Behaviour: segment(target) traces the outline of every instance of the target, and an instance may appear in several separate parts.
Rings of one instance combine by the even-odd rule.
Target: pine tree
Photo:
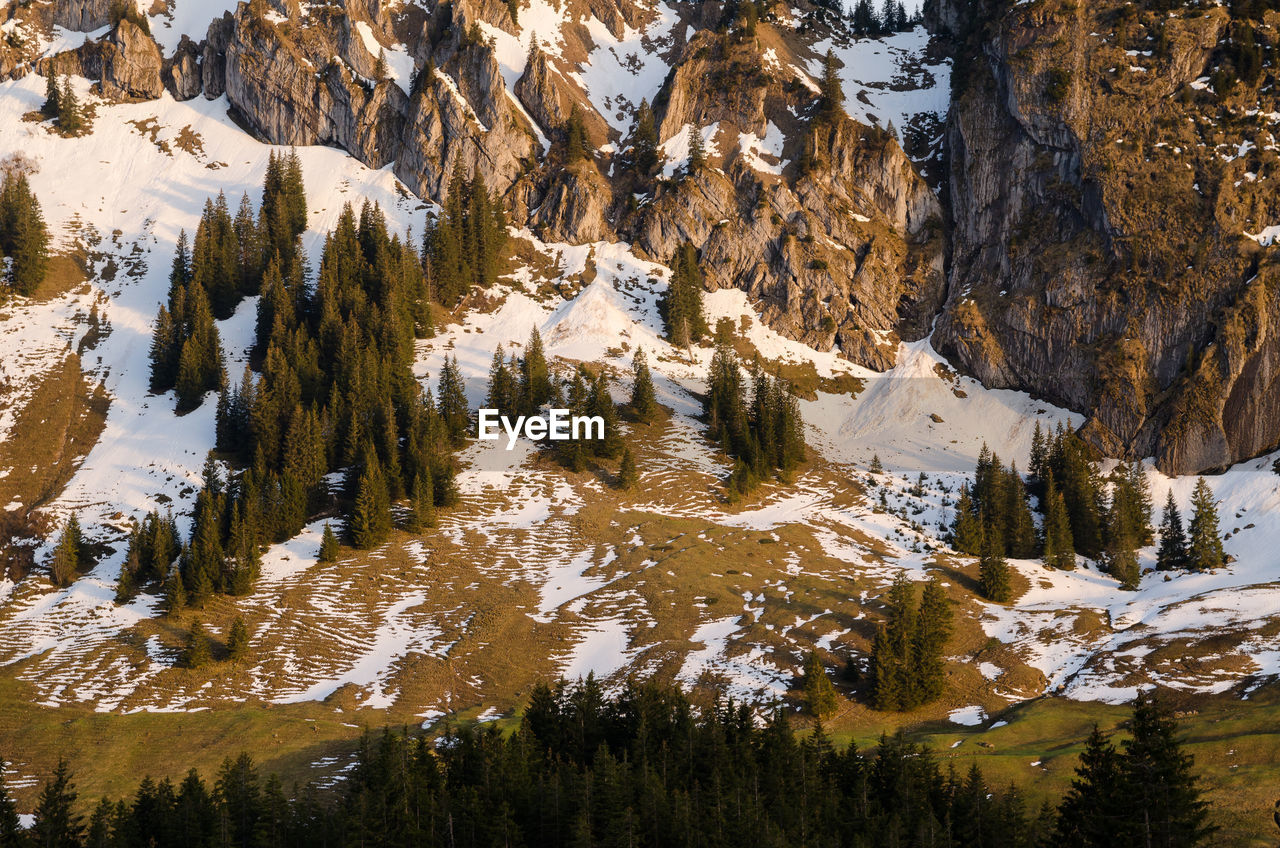
[[[843,108],[844,100],[842,85],[835,55],[832,49],[828,49],[824,57],[822,76],[819,86],[820,91],[819,100],[819,115],[825,120],[833,120]]]
[[[834,712],[837,705],[837,695],[823,664],[816,650],[810,649],[805,659],[802,688],[806,710],[816,718],[820,719]]]
[[[58,125],[64,135],[78,135],[86,128],[83,112],[69,78],[64,78],[58,100]]]
[[[83,845],[84,833],[83,818],[77,810],[78,794],[73,783],[69,763],[64,759],[60,759],[52,775],[42,789],[34,813],[34,823],[28,835],[31,844],[43,848],[78,848]]]
[[[1085,744],[1072,786],[1063,799],[1059,809],[1058,823],[1053,844],[1083,848],[1100,848],[1133,844],[1127,841],[1120,827],[1128,817],[1127,810],[1131,802],[1125,795],[1119,753],[1095,725]]]
[[[618,477],[618,488],[625,490],[630,490],[635,488],[639,481],[639,477],[633,453],[628,445],[623,450]]]
[[[375,85],[387,79],[388,75],[388,67],[386,59],[385,50],[380,50],[373,71],[372,78]]]
[[[16,805],[9,793],[3,779],[3,773],[6,763],[0,758],[0,848],[17,848],[25,842]]]
[[[1076,564],[1074,547],[1066,504],[1055,483],[1050,471],[1045,482],[1045,511],[1043,552],[1044,562],[1047,566],[1067,570],[1074,569]]]
[[[1208,823],[1209,805],[1203,800],[1196,776],[1192,772],[1193,758],[1182,751],[1176,736],[1176,724],[1168,710],[1149,693],[1141,693],[1135,701],[1132,721],[1129,725],[1130,738],[1122,744],[1120,785],[1124,787],[1124,797],[1129,806],[1129,826],[1121,830],[1133,833],[1127,845],[1192,846],[1205,844],[1217,829]]]
[[[914,665],[912,680],[918,692],[916,700],[920,703],[929,703],[941,697],[945,688],[944,654],[946,644],[951,632],[952,614],[950,603],[940,581],[935,577],[925,584],[921,598],[913,642],[913,657]]]
[[[212,660],[210,641],[203,625],[198,619],[192,623],[181,657],[181,664],[188,669],[199,669],[209,664]]]
[[[540,332],[534,327],[527,342],[524,355],[520,360],[519,377],[520,413],[527,415],[536,414],[543,406],[552,400],[554,390]]]
[[[651,374],[644,349],[639,348],[633,358],[632,365],[633,381],[629,406],[633,419],[643,423],[651,423],[658,414],[658,406]]]
[[[686,174],[693,174],[706,167],[706,154],[702,130],[698,122],[688,125],[688,157],[686,167]]]
[[[371,549],[385,541],[391,528],[390,502],[386,482],[374,451],[366,447],[363,472],[360,476],[354,509],[352,513],[349,530],[353,546],[360,549]]]
[[[318,554],[318,562],[325,563],[331,563],[336,561],[339,551],[339,543],[337,538],[328,522],[325,522],[321,543]]]
[[[1027,491],[1015,464],[1010,466],[1005,485],[1004,521],[1003,536],[1006,546],[1006,555],[1018,559],[1029,559],[1036,555],[1037,542],[1035,525],[1031,510]]]
[[[56,73],[49,71],[46,77],[46,84],[45,99],[40,110],[41,114],[46,118],[57,118],[60,113],[59,103],[61,96]]]
[[[515,412],[517,406],[516,401],[517,385],[500,344],[495,350],[489,373],[489,381],[485,403],[485,408],[498,410],[500,414],[507,415]]]
[[[884,468],[878,454],[873,454],[873,456],[868,469],[869,473],[875,475],[879,475],[884,473]]]
[[[26,175],[20,172],[7,172],[0,183],[0,255],[9,257],[8,282],[20,295],[28,296],[33,295],[45,276],[48,262],[48,232],[38,200],[31,190]]]
[[[997,532],[991,531],[985,534],[985,544],[979,567],[979,581],[981,594],[988,600],[998,603],[1007,603],[1012,597],[1011,575],[1004,557],[1004,545]]]
[[[985,534],[982,521],[977,512],[971,496],[969,487],[964,484],[957,499],[951,531],[952,535],[952,546],[956,551],[972,555],[981,555],[984,545]]]
[[[1187,561],[1188,567],[1193,570],[1204,571],[1222,567],[1226,563],[1219,526],[1217,504],[1210,489],[1203,478],[1199,478],[1192,494],[1192,517],[1190,522]]]
[[[410,514],[409,529],[413,532],[420,532],[423,528],[435,527],[436,519],[434,501],[434,487],[428,471],[425,470],[415,476],[410,505]]]
[[[588,144],[585,124],[581,110],[577,103],[573,103],[565,125],[565,155],[567,163],[572,163],[582,159],[588,158]]]
[[[73,512],[66,521],[49,563],[51,580],[58,586],[66,586],[73,582],[83,566],[83,538],[77,516]]]
[[[470,423],[470,418],[462,378],[455,358],[446,357],[440,375],[438,400],[439,414],[444,424],[450,440],[455,444],[460,444],[466,439]]]
[[[1171,570],[1185,567],[1188,559],[1187,540],[1181,515],[1173,495],[1172,489],[1170,489],[1164,506],[1163,519],[1160,530],[1160,542],[1157,557],[1157,569],[1162,570]]]
[[[228,658],[234,662],[238,662],[248,655],[250,639],[249,631],[242,617],[238,615],[233,622],[229,632],[227,644]]]
[[[658,306],[664,319],[668,339],[677,347],[688,347],[709,334],[703,309],[703,275],[698,265],[697,252],[691,242],[684,242],[678,247],[671,260],[671,275],[667,290]]]
[[[166,612],[170,615],[174,615],[183,611],[188,605],[185,584],[180,569],[174,568],[170,573],[165,582],[164,593]]]
[[[636,113],[636,127],[633,133],[633,159],[636,172],[642,177],[646,177],[658,167],[661,155],[658,143],[658,136],[653,113],[647,99],[643,99]]]

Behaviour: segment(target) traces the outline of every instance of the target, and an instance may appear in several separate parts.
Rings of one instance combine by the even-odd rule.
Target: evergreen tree
[[[633,490],[639,481],[639,477],[633,453],[628,445],[623,450],[618,477],[618,488],[625,490]]]
[[[633,358],[632,364],[633,380],[629,407],[634,420],[644,423],[651,423],[656,417],[659,411],[651,374],[644,349],[639,347]]]
[[[829,677],[816,650],[810,649],[806,656],[802,681],[802,689],[806,710],[816,718],[820,719],[834,712],[837,705],[837,696]]]
[[[82,562],[84,542],[77,516],[73,512],[65,523],[58,542],[55,546],[49,564],[51,580],[58,586],[66,586],[75,580],[83,566]]]
[[[1137,534],[1131,524],[1132,520],[1131,512],[1116,498],[1109,513],[1109,524],[1107,530],[1108,541],[1105,556],[1107,570],[1120,582],[1122,588],[1133,590],[1138,587],[1140,580],[1140,568],[1136,553],[1137,541]]]
[[[1037,554],[1037,542],[1035,525],[1026,488],[1017,469],[1017,464],[1012,464],[1009,469],[1004,489],[1005,501],[1003,506],[1004,520],[1003,536],[1006,546],[1006,555],[1019,559],[1029,559]]]
[[[1219,526],[1217,504],[1210,489],[1203,478],[1199,478],[1193,492],[1191,504],[1192,508],[1192,517],[1190,522],[1187,555],[1187,565],[1191,570],[1204,571],[1219,568],[1225,564],[1225,558]]]
[[[69,79],[64,77],[58,100],[58,125],[64,135],[78,135],[87,129],[84,113]]]
[[[1157,568],[1161,570],[1171,570],[1185,567],[1188,559],[1188,543],[1182,519],[1171,488],[1164,507],[1163,518],[1160,530],[1160,543],[1157,556]]]
[[[829,48],[824,57],[822,76],[819,86],[819,116],[824,120],[833,120],[843,108],[844,99],[837,61],[833,50]]]
[[[185,585],[180,569],[174,568],[165,581],[164,594],[166,612],[170,615],[179,613],[188,607],[188,603]]]
[[[968,485],[964,483],[958,496],[951,531],[953,548],[959,552],[974,555],[981,555],[983,551],[985,535],[983,524],[971,497]]]
[[[565,124],[565,156],[567,163],[571,163],[588,158],[588,145],[586,129],[581,110],[575,101]]]
[[[485,403],[485,408],[498,410],[500,414],[507,415],[514,413],[517,407],[517,388],[516,379],[507,363],[501,344],[495,350],[489,374],[489,381]]]
[[[199,669],[209,664],[212,660],[211,648],[208,636],[203,625],[198,619],[192,623],[181,657],[181,664],[188,669]]]
[[[376,454],[371,448],[366,448],[363,472],[360,476],[354,507],[351,518],[349,532],[353,546],[360,549],[371,549],[385,541],[391,529],[390,501],[386,482],[378,462]]]
[[[998,533],[994,531],[985,533],[985,544],[979,567],[979,585],[981,594],[988,600],[998,603],[1007,603],[1012,598],[1011,574],[1004,557],[1004,544]]]
[[[380,49],[373,71],[372,78],[375,85],[387,79],[388,75],[388,67],[385,54],[385,50]]]
[[[25,173],[14,169],[5,173],[0,183],[0,257],[8,257],[8,272],[6,281],[19,295],[28,296],[33,295],[44,278],[47,268],[49,235],[38,200],[32,191]]]
[[[415,476],[410,505],[410,516],[409,529],[413,532],[419,532],[425,528],[434,527],[436,522],[434,503],[434,488],[428,471],[425,470]]]
[[[1126,819],[1130,800],[1124,795],[1120,757],[1114,747],[1095,725],[1085,744],[1072,786],[1060,805],[1054,844],[1082,848],[1100,848],[1133,844],[1126,841],[1120,828]]]
[[[678,247],[671,260],[671,274],[668,288],[658,305],[666,326],[667,337],[675,346],[688,347],[709,334],[703,309],[703,276],[698,264],[696,248],[689,242],[684,242]]]
[[[318,562],[325,563],[331,563],[336,561],[339,551],[339,543],[337,538],[328,522],[325,522],[321,543],[318,554]]]
[[[1045,565],[1066,570],[1074,569],[1076,564],[1074,547],[1066,504],[1055,483],[1051,472],[1047,472],[1044,498],[1046,506],[1045,510],[1043,555]]]
[[[1208,824],[1208,805],[1201,796],[1197,778],[1192,772],[1193,758],[1182,751],[1176,736],[1176,724],[1169,711],[1149,693],[1141,693],[1135,701],[1132,721],[1129,725],[1130,738],[1122,744],[1120,785],[1129,810],[1129,822],[1121,832],[1130,831],[1132,835],[1128,844],[1188,847],[1206,844],[1217,828]]]
[[[518,406],[521,414],[530,415],[536,414],[543,406],[552,400],[554,392],[549,367],[545,357],[542,339],[537,327],[533,327],[529,340],[525,347],[525,355],[520,359],[518,392],[520,402]]]
[[[0,848],[17,848],[24,843],[24,834],[22,830],[16,805],[9,793],[3,779],[3,773],[6,763],[0,759]]]
[[[686,165],[686,174],[693,174],[706,167],[706,151],[701,126],[695,122],[688,127],[688,157]]]
[[[242,617],[238,615],[233,623],[229,632],[227,644],[228,658],[234,662],[238,662],[248,655],[250,639],[249,631]]]
[[[28,836],[31,844],[43,848],[81,848],[85,834],[83,820],[77,809],[78,794],[73,783],[69,765],[65,759],[60,759],[54,773],[41,790],[34,813],[34,822]]]
[[[942,697],[945,687],[944,662],[945,647],[952,630],[952,610],[944,588],[935,576],[925,584],[920,603],[916,631],[913,637],[913,664],[912,683],[918,691],[917,700],[921,703],[928,703]]]
[[[876,475],[884,474],[884,468],[878,454],[874,454],[868,468],[869,473]]]
[[[46,82],[45,99],[40,110],[41,114],[46,118],[57,118],[60,113],[59,103],[61,95],[56,73],[49,71],[46,76]]]
[[[470,424],[470,417],[461,375],[455,356],[452,360],[446,355],[440,376],[439,387],[439,414],[450,440],[455,444],[460,444],[466,439]]]
[[[636,123],[632,138],[634,168],[639,176],[646,177],[659,166],[661,157],[654,115],[647,99],[643,99],[636,113]]]

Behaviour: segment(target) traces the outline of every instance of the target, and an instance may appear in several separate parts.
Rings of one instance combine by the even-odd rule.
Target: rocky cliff
[[[928,10],[931,25],[954,39],[957,54],[947,141],[950,158],[947,212],[952,226],[948,300],[933,339],[939,348],[989,385],[1024,389],[1086,413],[1089,439],[1110,456],[1153,457],[1166,472],[1183,473],[1219,468],[1280,444],[1280,281],[1266,228],[1280,222],[1274,185],[1276,169],[1274,68],[1263,66],[1276,47],[1275,12],[1262,21],[1231,17],[1226,8],[1145,9],[1141,6],[1041,1],[1010,6],[933,3]]]

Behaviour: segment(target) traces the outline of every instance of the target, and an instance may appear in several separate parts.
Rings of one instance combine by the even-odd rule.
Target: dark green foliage
[[[182,316],[193,312],[201,318],[190,325],[211,324],[211,291],[228,310],[246,294],[260,290],[254,359],[259,373],[246,368],[236,387],[222,386],[216,411],[217,447],[229,465],[226,477],[211,463],[194,509],[192,538],[180,559],[180,581],[167,586],[167,597],[199,606],[215,592],[248,593],[258,573],[263,547],[295,536],[312,516],[337,508],[349,517],[346,529],[364,545],[380,544],[391,530],[391,501],[414,496],[418,480],[427,482],[411,512],[420,517],[455,500],[451,447],[465,438],[468,416],[456,363],[450,361],[442,375],[440,408],[420,387],[412,372],[414,338],[430,328],[425,275],[410,242],[388,232],[382,210],[366,201],[358,216],[349,205],[342,209],[335,228],[327,235],[314,285],[307,286],[299,244],[308,216],[297,154],[270,157],[257,223],[245,202],[232,220],[222,199],[208,204],[190,257],[181,238],[171,275],[171,307],[158,320],[175,338],[158,333],[153,350],[153,376],[161,388],[172,370],[181,385],[184,369],[171,353],[185,334],[184,348],[199,344],[200,334],[185,331]],[[325,477],[344,468],[346,484],[340,493],[332,492]],[[325,555],[337,556],[334,538]]]
[[[326,521],[323,531],[321,544],[318,553],[318,561],[322,563],[331,563],[336,561],[339,551],[339,542],[330,525]]]
[[[489,374],[489,381],[484,406],[488,409],[498,410],[500,414],[511,415],[515,413],[518,406],[517,389],[516,365],[513,361],[509,365],[500,344],[495,351]]]
[[[349,524],[349,537],[353,546],[362,549],[373,548],[385,541],[391,529],[390,499],[386,481],[374,450],[369,446],[366,450],[354,505]]]
[[[73,512],[65,523],[51,556],[49,563],[50,578],[55,585],[66,586],[75,580],[84,565],[84,541],[77,517]]]
[[[886,600],[886,622],[879,627],[873,646],[870,670],[871,700],[876,709],[887,711],[906,711],[937,699],[944,690],[943,653],[951,628],[951,607],[942,588],[935,580],[927,584],[920,603],[916,602],[914,586],[904,575],[900,575],[889,589]]]
[[[805,660],[801,685],[806,710],[815,717],[820,718],[827,716],[835,711],[837,704],[837,696],[823,663],[816,650],[810,649]]]
[[[60,130],[64,135],[73,136],[81,135],[91,129],[88,118],[79,102],[69,78],[64,78],[58,97],[57,123]]]
[[[723,343],[717,346],[709,367],[708,390],[703,406],[708,425],[708,436],[737,461],[728,483],[729,497],[735,499],[744,495],[770,475],[786,481],[805,458],[806,448],[803,422],[797,401],[788,383],[766,373],[757,358],[752,369],[752,393],[749,399],[736,354],[730,345]]]
[[[688,157],[685,169],[686,175],[691,175],[706,167],[706,155],[701,126],[696,122],[688,127]]]
[[[0,185],[0,259],[9,259],[7,278],[2,281],[23,296],[32,295],[44,278],[47,269],[48,233],[39,202],[31,189],[25,173],[15,170],[6,172]]]
[[[178,786],[145,778],[130,797],[99,817],[98,835],[106,845],[172,847],[344,846],[444,848],[602,846],[830,846],[834,848],[957,846],[968,848],[1030,848],[1041,839],[1017,790],[992,790],[975,767],[964,780],[942,769],[932,752],[895,734],[869,750],[835,746],[821,729],[798,735],[783,711],[758,724],[749,708],[729,701],[697,708],[681,693],[651,684],[627,684],[617,696],[607,697],[590,677],[577,685],[536,686],[519,727],[510,734],[491,724],[448,728],[439,746],[426,737],[387,731],[365,735],[347,780],[330,790],[303,790],[289,801],[274,777],[263,778],[247,754],[223,762],[210,789],[193,771]]]
[[[515,405],[520,414],[533,415],[554,399],[556,393],[544,351],[542,339],[537,327],[533,327],[524,355],[520,360],[517,378]]]
[[[633,358],[632,367],[633,379],[630,400],[628,405],[630,413],[634,420],[643,423],[650,423],[657,417],[659,410],[651,374],[644,349],[639,348]]]
[[[218,205],[208,201],[197,232],[197,248],[189,254],[185,231],[180,234],[170,275],[169,303],[160,307],[154,327],[150,356],[150,387],[153,393],[176,389],[178,412],[186,412],[200,405],[206,392],[224,389],[226,381],[223,354],[211,302],[212,295],[232,311],[239,297],[236,258],[238,251],[230,217],[221,194]]]
[[[1067,570],[1074,569],[1076,564],[1074,548],[1069,519],[1065,502],[1050,473],[1045,484],[1045,492],[1043,497],[1045,506],[1043,555],[1045,564],[1051,567]]]
[[[171,513],[161,517],[158,511],[151,511],[131,533],[125,561],[122,567],[117,590],[116,600],[123,603],[131,599],[141,590],[160,588],[168,575],[170,567],[181,552],[178,529]]]
[[[16,805],[4,782],[3,775],[4,768],[9,764],[0,759],[0,848],[16,848],[23,843],[25,835],[22,831]]]
[[[836,58],[832,49],[828,49],[823,59],[823,67],[822,76],[819,86],[820,92],[819,97],[818,116],[825,121],[832,121],[843,111],[844,97]]]
[[[249,651],[250,633],[242,617],[238,615],[231,625],[226,645],[229,659],[234,662],[238,662],[246,657]]]
[[[1072,75],[1070,70],[1054,67],[1045,72],[1044,95],[1049,102],[1055,104],[1061,103],[1066,97],[1070,91]]]
[[[455,306],[473,285],[483,287],[492,285],[500,269],[507,237],[505,217],[500,203],[490,195],[482,179],[478,174],[468,181],[459,164],[453,172],[442,213],[439,217],[429,221],[424,237],[423,258],[429,290],[439,302],[449,307]]]
[[[594,376],[584,365],[580,364],[564,387],[565,404],[571,417],[583,416],[600,420],[582,432],[571,432],[571,438],[550,443],[557,458],[565,467],[575,471],[585,470],[589,459],[611,459],[619,457],[623,450],[622,436],[615,404],[612,399],[608,374],[602,370]],[[598,437],[603,424],[603,438]]]
[[[632,135],[633,163],[636,173],[643,178],[653,173],[660,163],[661,155],[658,143],[658,135],[654,115],[647,99],[643,99],[636,113],[636,124]]]
[[[1160,542],[1157,554],[1157,569],[1162,570],[1171,570],[1186,567],[1188,559],[1188,542],[1182,518],[1170,488],[1164,508],[1162,523],[1160,529]]]
[[[564,147],[566,163],[571,164],[579,160],[589,158],[589,143],[587,139],[587,133],[582,113],[577,103],[574,103],[564,126],[565,147]]]
[[[1006,469],[998,456],[990,451],[984,443],[979,455],[973,486],[962,488],[952,526],[952,544],[958,551],[981,556],[987,553],[985,542],[988,538],[1000,539],[1002,547],[1000,555],[1023,559],[1035,557],[1039,551],[1039,544],[1032,515],[1027,488],[1015,464]]]
[[[188,634],[187,640],[181,655],[181,664],[188,669],[199,669],[209,664],[212,660],[210,641],[203,625],[199,620],[194,620]]]
[[[41,790],[34,813],[35,820],[28,837],[31,845],[41,848],[78,848],[83,845],[84,833],[83,818],[77,808],[78,794],[73,784],[69,764],[61,758],[53,774]]]
[[[621,459],[617,485],[621,490],[630,490],[635,488],[639,481],[639,476],[634,457],[630,447],[625,447]]]
[[[667,337],[677,347],[687,347],[709,334],[703,309],[703,276],[698,264],[696,249],[690,242],[683,242],[671,259],[671,274],[668,288],[659,301],[659,310],[664,320]]]
[[[1052,844],[1082,848],[1109,848],[1113,846],[1163,846],[1167,848],[1192,848],[1208,844],[1216,828],[1208,824],[1208,805],[1201,797],[1198,781],[1192,771],[1192,757],[1183,753],[1176,737],[1176,725],[1168,709],[1145,692],[1135,701],[1133,718],[1128,727],[1130,736],[1118,750],[1095,728],[1086,745],[1071,789],[1061,803],[1057,833]]]
[[[49,71],[46,76],[46,82],[45,99],[40,110],[41,114],[46,118],[50,119],[57,118],[59,113],[59,102],[61,93],[56,73]]]
[[[884,468],[878,454],[874,454],[868,468],[869,473],[878,475],[884,473]]]
[[[1211,491],[1203,478],[1199,478],[1192,495],[1192,517],[1190,522],[1187,555],[1187,567],[1193,570],[1203,571],[1222,567],[1225,563],[1225,554],[1223,548],[1216,502]]]
[[[1005,548],[1002,538],[997,530],[992,529],[985,533],[984,544],[979,565],[979,587],[981,595],[992,602],[1005,603],[1011,599],[1012,591],[1010,570],[1005,560]]]

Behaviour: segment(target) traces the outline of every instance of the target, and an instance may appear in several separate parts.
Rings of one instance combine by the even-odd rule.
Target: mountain
[[[1043,798],[1065,792],[1090,723],[1116,728],[1136,694],[1154,686],[1189,719],[1190,743],[1232,838],[1258,837],[1275,767],[1268,746],[1241,741],[1268,723],[1275,702],[1279,423],[1275,378],[1272,167],[1275,11],[1259,8],[929,2],[886,28],[824,5],[563,0],[416,2],[13,2],[0,11],[0,149],[5,172],[25,174],[51,232],[49,271],[31,294],[8,291],[0,316],[0,755],[24,813],[61,755],[71,758],[91,796],[131,794],[142,771],[175,778],[245,749],[290,780],[347,780],[362,728],[514,720],[539,681],[593,675],[614,691],[630,678],[653,678],[752,705],[802,707],[805,658],[815,650],[839,694],[828,728],[863,744],[898,726]],[[209,198],[261,210],[271,163],[295,154],[306,186],[295,270],[285,274],[300,326],[323,321],[309,297],[362,276],[348,270],[320,282],[346,212],[373,205],[428,287],[440,278],[422,238],[461,208],[455,188],[474,177],[503,213],[507,234],[491,279],[413,304],[422,325],[404,347],[413,389],[440,400],[454,362],[468,407],[485,405],[495,357],[530,358],[534,331],[566,393],[577,370],[609,376],[639,483],[623,489],[619,455],[572,464],[544,445],[466,440],[450,450],[457,500],[440,499],[433,529],[411,529],[412,487],[393,495],[395,528],[380,543],[357,549],[346,534],[366,456],[333,435],[349,423],[324,418],[330,454],[298,532],[253,543],[253,583],[178,611],[158,581],[117,597],[133,533],[149,513],[172,514],[182,542],[194,545],[208,459],[237,494],[256,460],[219,447],[218,427],[242,372],[268,386],[261,317],[281,304],[258,278],[214,317],[229,392],[208,391],[180,415],[175,390],[153,391],[150,362],[159,307],[172,304],[174,246],[196,233]],[[983,597],[980,558],[961,551],[952,526],[988,450],[1032,473],[1036,428],[1077,428],[1107,545],[1064,570],[1009,553],[1011,602]],[[737,497],[741,468],[703,412],[715,356],[727,350],[790,383],[804,422],[807,460]],[[941,657],[943,695],[902,713],[874,709],[874,647],[901,577],[940,585],[955,618]],[[1189,520],[1199,472],[1217,504],[1225,561],[1207,570],[1157,570],[1159,534],[1121,546],[1112,528],[1114,494],[1132,459],[1159,516],[1168,494]],[[669,310],[692,254],[707,337],[676,344]],[[627,417],[636,351],[646,352],[661,413],[648,424]],[[64,80],[86,113],[79,133],[43,113],[49,77]],[[83,571],[59,582],[51,566],[72,514],[84,530]],[[1035,532],[1047,519],[1046,481],[1027,477]],[[197,622],[211,640],[212,661],[191,668],[189,648]],[[1114,562],[1127,551],[1142,572],[1128,589]],[[333,562],[319,556],[326,525],[343,539]],[[248,627],[248,651],[230,656],[236,619]]]

